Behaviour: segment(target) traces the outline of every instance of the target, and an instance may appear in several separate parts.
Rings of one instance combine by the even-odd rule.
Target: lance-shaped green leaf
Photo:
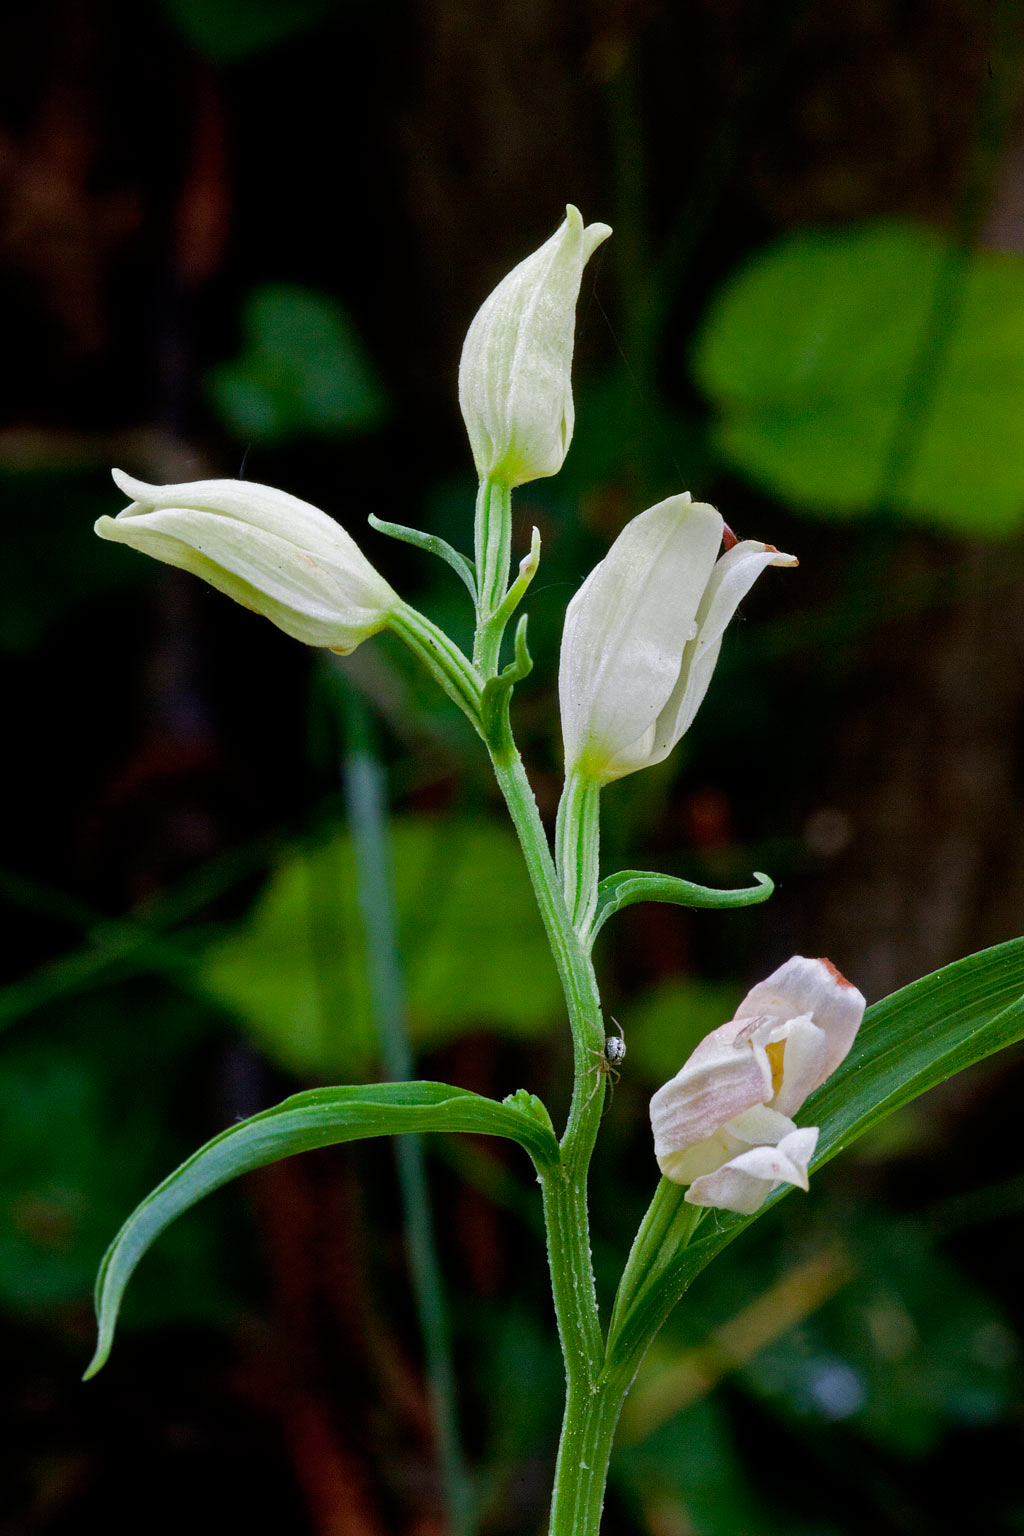
[[[371,513],[368,517],[369,524],[377,531],[439,557],[451,567],[465,584],[472,598],[476,600],[476,575],[474,565],[440,536],[434,535],[402,525],[386,521]]]
[[[961,1070],[1024,1038],[1024,939],[1018,939],[975,954],[922,978],[869,1008],[851,1052],[828,1081],[806,1101],[800,1121],[822,1128],[811,1170],[822,1165],[888,1115]],[[746,1217],[715,1211],[702,1217],[699,1240],[686,1244],[695,1223],[684,1201],[685,1189],[663,1179],[642,1225],[621,1282],[610,1329],[609,1360],[613,1368],[634,1372],[646,1347],[697,1274],[750,1224],[789,1192],[782,1186],[754,1216]]]
[[[701,908],[734,908],[762,902],[768,899],[774,891],[774,882],[765,874],[754,871],[756,886],[729,890],[710,888],[679,878],[652,872],[625,870],[607,877],[599,883],[597,908],[592,926],[594,936],[608,918],[626,906],[639,902],[652,901]]]
[[[238,1176],[297,1153],[349,1141],[403,1132],[468,1132],[501,1136],[520,1142],[539,1168],[557,1166],[559,1151],[550,1121],[539,1101],[518,1095],[512,1103],[499,1103],[463,1089],[437,1083],[420,1081],[318,1089],[292,1096],[275,1107],[231,1127],[206,1144],[157,1187],[127,1220],[103,1259],[97,1279],[96,1300],[99,1333],[96,1351],[85,1377],[95,1374],[108,1358],[122,1296],[138,1262],[157,1236],[178,1216],[202,1198]]]

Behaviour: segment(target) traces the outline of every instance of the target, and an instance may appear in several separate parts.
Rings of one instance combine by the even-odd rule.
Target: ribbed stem
[[[590,1393],[594,1388],[603,1362],[604,1348],[597,1308],[589,1236],[586,1181],[572,1178],[561,1168],[542,1177],[542,1184],[549,1265],[556,1319],[565,1366],[568,1393]]]
[[[388,628],[405,643],[443,690],[469,718],[475,729],[481,731],[481,705],[482,681],[469,660],[449,636],[424,615],[401,601],[389,617]]]
[[[595,1072],[593,1052],[603,1048],[600,1000],[593,968],[573,931],[533,792],[507,725],[492,753],[494,769],[515,826],[561,980],[574,1041],[575,1073],[573,1099],[563,1145],[563,1167],[543,1181],[553,1295],[569,1385],[596,1379],[604,1353],[596,1301],[590,1248],[586,1185],[590,1157],[600,1123],[600,1095],[591,1095]]]
[[[528,779],[509,727],[507,692],[496,714],[492,704],[485,727],[481,712],[483,686],[497,674],[503,627],[512,609],[501,609],[507,595],[510,551],[510,496],[507,488],[484,481],[479,490],[476,512],[477,620],[473,665],[427,619],[403,605],[391,625],[468,715],[487,742],[496,776],[515,827],[563,988],[574,1045],[573,1093],[558,1166],[541,1174],[554,1309],[565,1363],[567,1393],[551,1514],[551,1536],[598,1536],[612,1436],[627,1383],[607,1375],[590,1248],[587,1177],[603,1104],[599,1075],[604,1045],[600,998],[586,940],[596,901],[598,787],[578,777],[571,779],[558,830],[564,890]]]
[[[586,1172],[600,1123],[600,1095],[591,1095],[595,1077],[594,1052],[603,1053],[604,1037],[599,991],[588,952],[573,929],[546,836],[528,778],[506,723],[491,747],[492,764],[522,846],[527,867],[563,987],[574,1045],[574,1090],[566,1129],[562,1140],[563,1158],[573,1175]]]
[[[557,1462],[548,1536],[597,1536],[600,1527],[610,1455],[615,1429],[629,1382],[618,1377],[600,1382],[592,1392],[586,1394],[569,1389]]]
[[[600,841],[599,828],[600,786],[574,769],[566,780],[559,806],[556,829],[556,864],[573,925],[583,944],[587,943],[597,904]]]
[[[494,674],[501,640],[501,627],[490,622],[501,607],[508,589],[511,552],[511,491],[506,485],[484,480],[479,484],[475,518],[475,553],[477,577],[477,630],[473,662],[485,678]]]

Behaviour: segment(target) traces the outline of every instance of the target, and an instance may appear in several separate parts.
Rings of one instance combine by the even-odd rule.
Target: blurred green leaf
[[[750,1486],[730,1435],[728,1423],[717,1402],[705,1398],[661,1427],[643,1442],[612,1458],[611,1477],[616,1486],[627,1493],[645,1515],[643,1529],[665,1528],[700,1536],[780,1536],[779,1526]]]
[[[0,1065],[0,1120],[4,1150],[0,1181],[0,1294],[6,1305],[21,1309],[42,1309],[87,1295],[97,1221],[110,1220],[112,1197],[102,1180],[105,1129],[101,1104],[101,1085],[89,1062],[55,1049],[35,1047],[5,1056]]]
[[[822,1127],[812,1169],[822,1165],[883,1118],[962,1069],[1024,1038],[1024,938],[970,956],[917,981],[869,1008],[852,1050],[831,1078],[808,1099],[800,1123]],[[696,1242],[684,1243],[692,1207],[685,1205],[683,1188],[662,1178],[623,1276],[610,1331],[609,1356],[624,1365],[638,1356],[698,1273],[741,1232],[789,1193],[788,1185],[778,1189],[755,1216],[743,1217],[715,1210],[703,1216]]]
[[[166,1133],[168,1099],[177,1093],[181,1075],[209,1019],[176,998],[146,996],[144,1031],[132,1019],[143,994],[124,988],[98,1004],[95,999],[61,1007],[59,1031],[5,1045],[0,1062],[0,1306],[30,1314],[86,1301],[91,1292],[96,1264],[113,1227],[136,1194],[176,1153]],[[220,1277],[224,1223],[200,1221],[186,1244],[170,1243],[163,1250],[146,1299],[148,1318],[217,1315],[227,1303]]]
[[[719,410],[716,443],[725,460],[775,495],[827,518],[849,518],[891,504],[923,522],[965,536],[1005,536],[1019,528],[1024,510],[1024,458],[1020,451],[1020,424],[1024,416],[1024,259],[983,250],[966,257],[942,234],[911,224],[873,223],[842,230],[798,232],[768,248],[726,280],[711,308],[697,345],[694,368],[700,384]]]
[[[483,821],[401,817],[391,823],[395,894],[413,1044],[421,1049],[435,1047],[472,1028],[485,1027],[528,1039],[546,1030],[559,1010],[560,989],[513,834]],[[296,1073],[347,1079],[364,1075],[377,1057],[362,945],[355,860],[350,838],[341,834],[285,857],[243,926],[211,947],[199,971],[204,988],[237,1014],[269,1056]]]
[[[855,1279],[817,1313],[762,1351],[743,1373],[748,1387],[797,1418],[848,1423],[861,1433],[903,1455],[918,1456],[934,1448],[952,1424],[981,1425],[1002,1417],[1012,1400],[1020,1363],[1015,1338],[993,1302],[966,1283],[940,1256],[926,1234],[905,1218],[899,1222],[878,1220],[862,1207],[841,1209],[836,1223],[855,1270]]]
[[[243,330],[246,344],[241,356],[212,370],[207,381],[213,403],[228,426],[238,435],[267,445],[299,436],[340,436],[371,430],[386,414],[383,393],[347,314],[330,295],[282,283],[260,287],[248,295],[243,312]]]
[[[164,9],[173,24],[200,50],[216,59],[228,60],[256,52],[324,19],[338,7],[339,0],[163,0]]]
[[[565,1370],[555,1342],[536,1314],[506,1295],[496,1305],[477,1295],[464,1323],[475,1359],[487,1361],[487,1390],[481,1401],[480,1429],[486,1426],[484,1447],[474,1472],[478,1495],[478,1530],[524,1528],[529,1522],[516,1518],[517,1506],[523,1498],[523,1468],[535,1459],[547,1460],[547,1446],[557,1439]]]
[[[105,1255],[97,1278],[96,1299],[99,1334],[95,1355],[85,1375],[96,1374],[108,1357],[123,1293],[138,1262],[157,1236],[177,1217],[208,1194],[241,1175],[301,1152],[361,1139],[406,1132],[466,1132],[505,1137],[519,1142],[539,1166],[558,1164],[558,1144],[551,1129],[537,1115],[450,1085],[431,1082],[402,1082],[319,1089],[290,1097],[275,1107],[228,1128],[197,1151],[140,1204],[126,1222]]]

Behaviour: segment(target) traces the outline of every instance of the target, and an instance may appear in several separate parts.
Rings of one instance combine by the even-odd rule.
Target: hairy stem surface
[[[564,991],[574,1042],[574,1090],[562,1146],[562,1165],[542,1179],[549,1260],[555,1312],[565,1362],[567,1394],[553,1496],[551,1533],[558,1536],[597,1536],[611,1441],[620,1402],[613,1406],[600,1382],[605,1353],[596,1300],[590,1245],[587,1185],[589,1162],[599,1126],[604,1095],[595,1056],[603,1050],[600,998],[591,960],[573,927],[535,799],[506,720],[491,747],[494,769],[517,832]]]

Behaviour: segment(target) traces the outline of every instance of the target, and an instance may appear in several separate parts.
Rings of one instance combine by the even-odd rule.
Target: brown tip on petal
[[[837,984],[843,987],[852,987],[853,984],[846,978],[830,960],[825,957],[818,957],[820,963],[825,966],[828,971]]]
[[[723,525],[723,545],[726,552],[730,550],[740,542],[727,523]]]

